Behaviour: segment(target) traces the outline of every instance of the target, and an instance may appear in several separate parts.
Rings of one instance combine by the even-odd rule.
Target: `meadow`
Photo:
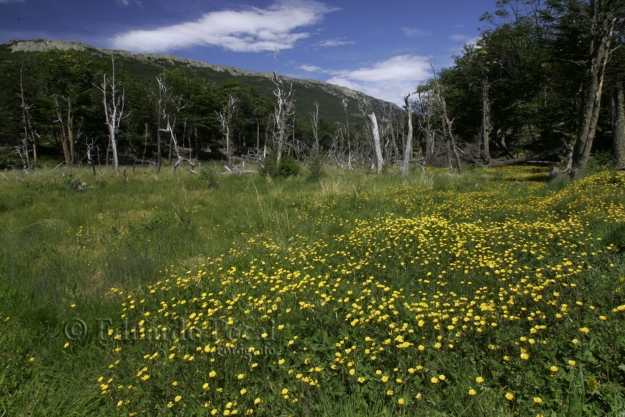
[[[88,171],[4,172],[0,181],[0,416],[195,416],[199,415],[322,416],[616,416],[625,413],[625,175],[608,169],[592,171],[574,181],[547,182],[547,169],[534,167],[476,168],[458,176],[435,170],[401,177],[392,167],[379,176],[366,171],[327,171],[320,183],[307,182],[305,175],[275,181],[258,176],[172,174],[139,168],[127,180],[102,170],[97,183]]]

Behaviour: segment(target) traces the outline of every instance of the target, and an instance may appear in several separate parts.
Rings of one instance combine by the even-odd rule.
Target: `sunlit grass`
[[[80,406],[104,415],[398,415],[601,415],[623,412],[624,302],[621,287],[625,278],[622,231],[625,218],[625,179],[621,173],[603,172],[555,189],[547,184],[542,169],[477,169],[459,178],[440,171],[409,175],[332,172],[319,184],[309,184],[302,177],[270,183],[259,177],[224,177],[219,189],[209,189],[195,176],[155,176],[147,170],[129,179],[106,177],[89,192],[70,191],[61,179],[9,179],[1,218],[6,220],[2,284],[6,290],[0,320],[6,328],[4,352],[19,351],[10,364],[29,374],[20,376],[5,369],[0,376],[19,382],[2,386],[6,410],[46,410],[47,414],[80,415]],[[86,338],[69,341],[63,330],[78,317],[92,329]],[[55,387],[35,388],[50,369],[59,370]],[[38,388],[55,401],[42,404],[31,399]],[[61,393],[80,387],[82,393],[72,404]],[[35,256],[44,242],[56,256]],[[84,379],[69,378],[77,366]],[[31,199],[32,206],[21,205],[24,194]],[[34,348],[43,340],[48,340],[47,348]]]

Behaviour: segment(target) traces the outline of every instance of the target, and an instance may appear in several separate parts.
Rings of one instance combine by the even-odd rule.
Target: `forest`
[[[17,58],[5,53],[0,68],[0,118],[0,145],[4,146],[3,166],[36,167],[40,153],[61,158],[67,166],[84,164],[117,165],[154,164],[159,170],[164,157],[176,166],[207,158],[223,159],[231,166],[235,157],[263,164],[268,155],[278,160],[284,152],[299,161],[318,152],[327,163],[343,167],[370,166],[399,162],[449,166],[460,171],[462,164],[507,165],[531,161],[548,164],[561,163],[562,172],[585,166],[592,152],[610,152],[619,168],[625,168],[623,73],[625,67],[623,41],[624,2],[612,0],[499,0],[495,13],[486,13],[481,17],[483,28],[475,44],[467,44],[452,66],[433,72],[433,78],[406,92],[403,112],[395,105],[375,109],[366,95],[335,97],[331,112],[314,97],[300,97],[291,80],[276,74],[266,77],[273,82],[269,90],[243,84],[234,77],[217,80],[201,77],[181,65],[166,68],[155,75],[135,70],[139,65],[131,60],[76,50],[23,53]]]

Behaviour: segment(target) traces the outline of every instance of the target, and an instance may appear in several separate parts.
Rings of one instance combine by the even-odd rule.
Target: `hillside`
[[[115,54],[116,58],[131,75],[139,80],[151,80],[164,70],[181,68],[191,77],[199,77],[218,84],[228,81],[234,80],[244,86],[255,87],[263,95],[273,99],[274,85],[270,79],[271,72],[255,72],[231,67],[219,66],[166,54],[137,54],[126,51],[102,49],[78,42],[37,39],[35,40],[13,40],[0,45],[0,64],[7,61],[20,60],[27,54],[44,53],[54,50],[71,50],[88,51],[96,60],[108,60],[111,53]],[[369,101],[376,112],[388,111],[389,106],[399,112],[399,108],[394,104],[377,99],[347,88],[310,79],[305,80],[283,77],[293,84],[297,104],[296,113],[307,117],[314,109],[313,102],[318,101],[320,105],[320,117],[331,122],[344,122],[343,110],[340,101],[343,96],[349,99],[348,109],[352,121],[356,123],[359,113],[356,97],[360,96]]]

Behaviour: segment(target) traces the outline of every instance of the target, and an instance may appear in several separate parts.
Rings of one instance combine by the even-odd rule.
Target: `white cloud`
[[[330,47],[346,45],[351,44],[355,44],[355,42],[354,41],[350,41],[334,39],[329,39],[331,40],[325,40],[319,43],[318,45],[322,47]]]
[[[336,71],[336,75],[326,81],[327,82],[360,91],[377,98],[392,102],[401,105],[406,94],[414,91],[418,83],[431,78],[430,57],[411,55],[398,55],[383,61],[377,62],[370,66],[352,70]]]
[[[299,68],[305,71],[310,72],[322,72],[323,70],[323,69],[317,66],[304,64],[306,65],[301,65]]]
[[[402,30],[405,36],[408,37],[421,37],[430,35],[430,33],[426,31],[417,28],[413,28],[403,27]]]
[[[479,36],[473,36],[458,34],[454,34],[449,36],[449,39],[454,42],[461,42],[464,44],[475,44],[476,42],[479,38]]]
[[[117,35],[112,39],[112,47],[120,49],[126,49],[137,52],[163,52],[196,46],[219,46],[225,49],[237,52],[249,52],[272,51],[292,48],[297,41],[308,37],[309,33],[295,31],[300,28],[310,26],[320,22],[325,14],[337,10],[314,0],[287,0],[272,5],[265,9],[250,7],[239,10],[224,10],[205,14],[198,20],[150,30],[135,30]]]

